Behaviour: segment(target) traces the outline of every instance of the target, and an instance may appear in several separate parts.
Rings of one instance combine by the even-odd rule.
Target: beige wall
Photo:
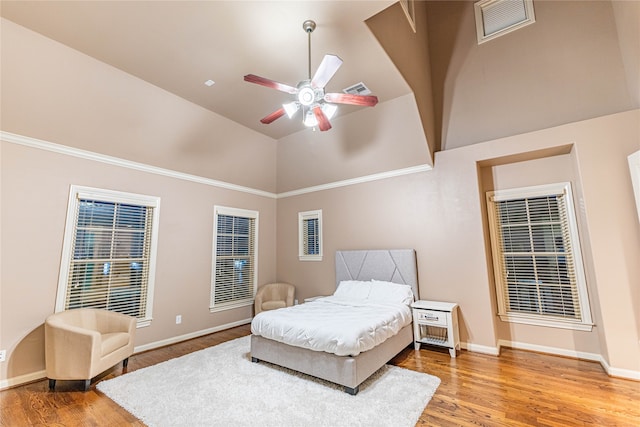
[[[111,156],[272,192],[276,191],[275,172],[276,141],[213,113],[135,77],[2,18],[1,33],[2,62],[1,109],[2,130]]]
[[[335,127],[328,132],[313,132],[309,128],[278,140],[277,157],[277,192],[281,193],[331,182],[348,179],[399,169],[432,163],[413,94],[409,94],[366,109],[350,114],[348,118],[340,117],[332,120]]]
[[[7,349],[8,361],[0,364],[0,385],[10,381],[35,379],[44,368],[43,322],[54,310],[69,189],[72,184],[157,196],[161,197],[158,249],[152,325],[137,330],[136,347],[144,347],[250,319],[253,310],[249,307],[211,314],[209,310],[214,204],[259,211],[259,249],[258,284],[276,280],[275,224],[276,218],[275,175],[276,142],[185,101],[142,81],[2,19],[1,131],[46,141],[35,141],[36,148],[4,140],[0,148],[1,172],[0,204],[1,208],[0,349]],[[118,158],[170,170],[169,175],[142,171],[118,165]],[[216,186],[214,180],[250,187],[247,191],[234,191]],[[87,159],[85,154],[116,156],[107,163]],[[70,154],[55,152],[61,147],[47,143],[61,144]],[[182,323],[176,326],[174,317],[182,314]]]
[[[616,26],[622,59],[624,67],[629,94],[636,108],[640,107],[640,55],[637,53],[640,52],[640,1],[633,1],[617,0],[611,2]]]
[[[413,7],[413,12],[415,27],[415,32],[411,27],[399,1],[365,21],[370,29],[409,85],[415,95],[417,105],[429,149],[429,163],[432,164],[434,154],[441,149],[440,143],[441,139],[440,127],[435,125],[434,108],[434,100],[432,90],[432,84],[426,9],[428,3],[424,1],[415,1]]]
[[[470,349],[492,352],[502,340],[520,346],[603,360],[613,373],[638,376],[640,365],[638,297],[640,282],[640,228],[635,210],[627,156],[640,147],[640,109],[437,153],[435,167],[432,171],[305,194],[279,199],[277,221],[278,279],[297,284],[299,297],[331,293],[334,285],[333,253],[338,249],[385,248],[409,247],[417,250],[421,298],[459,302],[461,309],[461,338]],[[591,333],[503,324],[496,315],[491,263],[488,254],[484,186],[508,187],[558,181],[571,181],[576,194],[583,252],[587,271],[592,310],[596,325]],[[302,262],[297,260],[297,211],[322,208],[325,258],[322,262]]]
[[[436,122],[441,128],[443,150],[550,127],[640,107],[640,94],[638,90],[638,47],[640,16],[636,1],[615,1],[616,16],[610,1],[534,1],[536,23],[478,46],[474,18],[474,1],[429,1],[427,5],[428,33]]]

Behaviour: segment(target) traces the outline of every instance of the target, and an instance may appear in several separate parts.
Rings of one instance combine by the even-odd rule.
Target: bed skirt
[[[345,387],[345,391],[351,394],[356,394],[360,384],[405,348],[413,343],[413,336],[412,323],[402,329],[394,336],[372,349],[361,353],[357,357],[345,356],[337,356],[331,353],[315,351],[289,345],[261,337],[257,335],[251,335],[251,357],[253,362],[265,361],[316,377],[336,383]]]

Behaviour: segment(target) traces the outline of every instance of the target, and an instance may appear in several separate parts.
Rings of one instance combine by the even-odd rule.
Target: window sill
[[[591,323],[583,323],[557,319],[545,319],[537,317],[508,314],[499,314],[502,321],[506,322],[530,325],[535,326],[549,327],[582,331],[591,332],[594,325]]]
[[[209,309],[210,313],[219,312],[230,310],[243,307],[249,306],[253,306],[254,302],[252,298],[251,300],[244,300],[235,302],[212,306],[211,305]]]
[[[299,255],[299,260],[302,261],[322,261],[322,255]]]

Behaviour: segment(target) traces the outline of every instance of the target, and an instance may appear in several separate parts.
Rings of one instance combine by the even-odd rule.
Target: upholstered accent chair
[[[257,291],[254,306],[256,315],[262,311],[270,310],[292,306],[294,303],[295,286],[287,283],[271,283],[261,286]]]
[[[51,390],[55,389],[56,380],[84,380],[84,391],[88,390],[92,378],[122,361],[123,367],[127,367],[129,357],[133,352],[136,327],[137,321],[134,317],[107,310],[81,308],[64,311],[50,315],[45,322],[45,349],[46,375],[49,379],[49,386]]]

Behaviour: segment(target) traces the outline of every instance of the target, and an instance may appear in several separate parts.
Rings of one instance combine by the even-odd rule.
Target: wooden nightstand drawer
[[[417,320],[419,323],[447,327],[447,314],[443,312],[426,310],[416,310]]]

